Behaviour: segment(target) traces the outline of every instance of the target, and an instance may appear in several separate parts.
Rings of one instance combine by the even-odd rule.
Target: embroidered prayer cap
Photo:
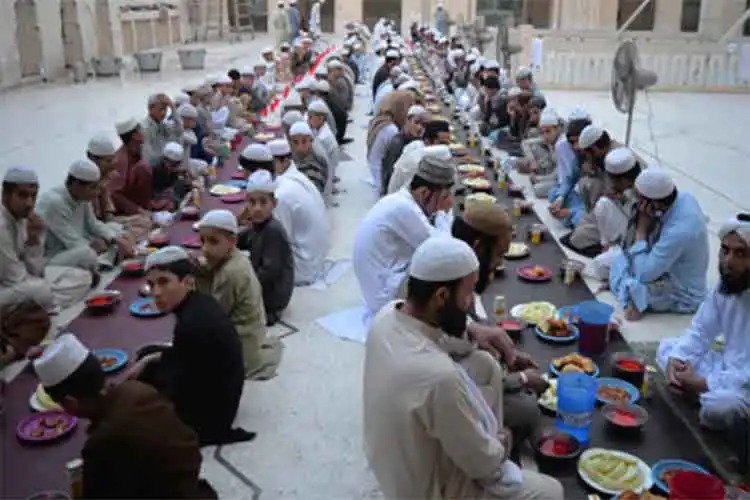
[[[292,126],[294,123],[305,120],[303,114],[299,111],[295,110],[292,110],[285,113],[282,118],[282,123],[287,126]]]
[[[427,113],[426,109],[422,106],[418,105],[413,105],[408,109],[407,116],[407,117],[422,116],[426,115]]]
[[[590,116],[588,112],[584,109],[580,107],[576,107],[570,114],[567,121],[582,120],[590,120]]]
[[[215,84],[218,85],[229,85],[233,83],[233,81],[228,75],[224,75],[222,74],[217,77]]]
[[[116,131],[119,136],[122,136],[133,131],[141,125],[135,118],[130,118],[125,120],[117,122],[115,125]]]
[[[718,235],[721,240],[722,240],[728,235],[732,233],[736,233],[744,240],[747,245],[750,245],[750,214],[738,214],[727,221],[720,227]]]
[[[169,245],[158,250],[148,256],[145,262],[144,269],[147,272],[155,266],[163,266],[184,260],[189,260],[190,258],[188,252],[182,247],[173,245]]]
[[[449,146],[445,145],[432,145],[430,146],[426,146],[423,150],[423,157],[433,157],[445,160],[449,160],[452,159],[452,154]]]
[[[14,184],[39,184],[37,174],[33,168],[22,166],[11,166],[5,173],[3,179],[3,183]]]
[[[196,91],[197,95],[200,97],[204,97],[209,96],[212,92],[210,86],[205,85],[201,85]]]
[[[527,67],[522,67],[518,69],[516,76],[517,79],[532,79],[533,77],[533,73],[531,69]]]
[[[291,5],[295,5],[297,4],[297,0],[289,0],[289,4]]]
[[[259,59],[253,66],[254,70],[258,68],[265,68],[267,63],[268,62],[263,59]]]
[[[308,136],[313,137],[313,132],[309,125],[305,121],[301,121],[293,124],[290,128],[289,132],[289,136],[300,136],[304,135]]]
[[[324,80],[320,80],[322,81],[316,81],[314,84],[313,89],[317,92],[325,93],[329,93],[330,91],[330,86],[328,82]]]
[[[512,231],[512,222],[506,211],[500,204],[494,203],[489,203],[469,200],[467,201],[463,217],[464,222],[476,230],[486,235],[493,236],[500,236],[504,234],[511,235]]]
[[[190,97],[187,93],[181,92],[176,95],[173,100],[176,106],[180,106],[190,101]]]
[[[182,137],[182,141],[184,145],[191,146],[197,144],[198,142],[197,136],[193,130],[188,129],[183,132]]]
[[[418,165],[415,175],[430,183],[440,186],[450,187],[455,181],[456,170],[451,161],[437,156],[423,156]]]
[[[390,50],[387,50],[385,55],[386,59],[397,59],[400,57],[400,53],[398,50],[392,49],[388,49]]]
[[[33,367],[43,387],[53,387],[63,382],[75,372],[86,360],[91,353],[73,333],[64,333],[55,339],[50,345],[45,348],[40,356],[33,361]]]
[[[99,167],[88,159],[76,160],[69,168],[68,175],[80,181],[91,183],[100,181],[101,173]]]
[[[184,157],[184,148],[179,143],[175,142],[170,142],[165,145],[163,152],[163,156],[169,160],[174,161],[181,161]]]
[[[308,76],[305,76],[300,82],[295,85],[296,90],[311,90],[315,81],[316,80]]]
[[[255,74],[253,68],[249,66],[243,66],[240,71],[240,75],[243,76],[252,76]]]
[[[539,123],[540,127],[546,127],[559,126],[561,123],[560,117],[554,109],[550,108],[545,108],[543,112],[541,113]]]
[[[197,225],[198,229],[209,228],[217,229],[226,231],[235,235],[239,233],[239,226],[235,215],[231,211],[224,209],[214,209],[204,215]]]
[[[198,119],[198,112],[196,108],[192,105],[187,103],[181,105],[178,109],[178,115],[183,118],[192,119]]]
[[[604,134],[604,129],[594,124],[590,124],[582,130],[578,140],[578,144],[580,148],[585,149],[591,148]]]
[[[267,162],[272,161],[273,158],[271,153],[266,145],[258,143],[253,143],[249,145],[242,151],[240,156],[244,159],[250,161],[263,162]]]
[[[114,143],[106,133],[98,133],[90,139],[87,146],[87,152],[94,156],[99,157],[113,156],[116,152],[117,149]]]
[[[282,157],[289,156],[291,153],[291,149],[289,144],[286,139],[276,139],[268,142],[268,147],[272,156],[277,158]]]
[[[289,95],[282,105],[285,107],[298,107],[303,105],[301,96],[296,92]]]
[[[619,147],[610,151],[604,158],[604,167],[607,172],[616,175],[620,175],[629,171],[635,167],[637,161],[635,156],[629,148],[625,147]]]
[[[270,172],[263,169],[261,169],[256,171],[249,176],[246,188],[246,192],[261,192],[273,194],[276,188],[276,184]]]
[[[649,168],[639,174],[635,181],[635,189],[644,197],[651,200],[660,200],[665,198],[673,193],[676,187],[670,175],[662,168]]]
[[[479,262],[473,249],[465,242],[447,235],[439,235],[428,238],[417,248],[412,258],[409,270],[409,276],[427,282],[447,282],[457,280],[470,275],[479,270]]]
[[[328,107],[322,100],[318,99],[310,103],[307,110],[309,114],[310,113],[322,114],[325,115],[328,111]]]
[[[485,69],[494,70],[498,70],[499,68],[499,63],[495,60],[488,60],[484,62],[484,67]]]
[[[274,51],[273,47],[269,46],[267,46],[262,50],[261,54],[270,54],[274,52]]]
[[[198,90],[202,85],[202,83],[193,83],[185,86],[182,90],[183,93],[188,94],[198,91]]]

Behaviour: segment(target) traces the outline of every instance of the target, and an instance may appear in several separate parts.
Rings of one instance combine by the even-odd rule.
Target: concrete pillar
[[[659,34],[670,35],[681,32],[682,11],[683,5],[683,0],[652,0],[655,4],[655,22],[654,31]],[[707,1],[720,3],[721,0],[707,0]]]
[[[94,15],[99,57],[121,57],[124,51],[123,42],[122,24],[119,15],[119,4],[118,0],[93,0],[93,6],[89,3]]]
[[[598,24],[597,29],[611,31],[617,31],[617,21],[619,5],[618,4],[618,0],[600,0]]]
[[[716,40],[722,36],[725,30],[724,21],[724,10],[728,3],[728,0],[703,0],[701,3],[699,33],[710,39]]]

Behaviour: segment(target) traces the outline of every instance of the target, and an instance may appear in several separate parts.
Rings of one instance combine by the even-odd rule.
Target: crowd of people
[[[323,276],[330,241],[326,213],[336,207],[343,148],[357,84],[372,89],[371,115],[365,146],[375,202],[359,224],[351,259],[366,307],[367,340],[363,388],[366,456],[387,498],[450,498],[563,499],[563,488],[554,478],[520,469],[518,456],[541,422],[536,398],[548,387],[533,358],[518,350],[504,331],[475,314],[475,297],[486,289],[512,240],[512,220],[499,204],[467,203],[461,215],[453,215],[457,170],[450,124],[424,95],[429,80],[479,122],[481,133],[514,159],[508,163],[529,177],[536,196],[549,200],[549,212],[571,231],[562,241],[573,250],[591,258],[631,321],[651,312],[698,313],[686,334],[663,342],[658,355],[674,393],[699,401],[701,422],[715,428],[729,428],[750,406],[750,378],[744,366],[750,354],[742,329],[750,315],[746,292],[750,284],[750,215],[740,214],[721,227],[720,285],[707,293],[708,235],[705,217],[694,197],[677,186],[665,170],[650,166],[603,130],[580,108],[564,119],[548,105],[529,69],[518,69],[512,79],[504,69],[440,27],[413,25],[407,42],[391,22],[382,18],[371,31],[361,23],[349,23],[344,43],[318,63],[313,48],[321,2],[315,2],[309,34],[302,31],[291,7],[278,6],[287,20],[277,49],[267,48],[254,67],[230,70],[171,98],[161,93],[148,98],[146,117],[115,123],[121,146],[104,134],[94,135],[61,184],[40,194],[38,174],[31,167],[10,167],[3,177],[0,225],[0,345],[3,364],[29,356],[45,390],[64,410],[93,422],[83,453],[85,498],[208,498],[216,494],[200,476],[199,446],[252,440],[254,434],[233,426],[245,378],[272,378],[280,358],[280,342],[266,337],[266,328],[279,320],[297,287],[313,284]],[[282,138],[252,143],[239,152],[239,166],[247,173],[246,206],[237,216],[226,210],[209,210],[196,225],[203,249],[199,258],[180,247],[168,246],[147,256],[145,274],[158,309],[176,317],[172,344],[141,355],[122,384],[107,387],[98,359],[72,334],[63,334],[41,351],[37,346],[50,330],[50,309],[78,303],[101,280],[102,272],[137,254],[140,241],[198,199],[238,133],[255,135],[273,98],[296,76],[294,87],[277,108]],[[727,344],[723,355],[709,350],[713,340],[722,333]],[[426,77],[415,78],[415,67],[421,67]]]

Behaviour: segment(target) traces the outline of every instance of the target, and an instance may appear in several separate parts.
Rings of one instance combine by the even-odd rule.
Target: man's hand
[[[150,354],[142,358],[129,369],[126,374],[125,378],[128,380],[135,380],[139,378],[144,370],[149,364],[157,361],[161,359],[162,352],[158,352],[156,353]]]
[[[36,213],[32,211],[29,215],[26,222],[26,228],[27,236],[26,245],[34,246],[38,245],[45,226],[41,217]]]
[[[708,392],[707,380],[695,373],[689,365],[682,370],[676,372],[675,377],[678,384],[677,386],[684,392],[689,395],[697,395]]]
[[[526,383],[526,387],[531,390],[538,395],[540,395],[546,391],[549,386],[548,381],[543,378],[539,372],[535,369],[528,369],[523,371],[527,381]]]
[[[539,368],[537,364],[529,354],[521,351],[516,351],[515,361],[514,361],[513,365],[509,367],[512,371],[521,371],[529,369],[534,369]]]
[[[470,324],[467,329],[472,339],[477,343],[479,347],[489,352],[495,357],[504,360],[507,365],[511,366],[515,363],[516,353],[512,340],[503,329],[497,326],[488,325],[475,322]]]
[[[127,238],[123,237],[119,237],[115,239],[119,255],[124,258],[132,258],[135,254],[135,249],[131,242]]]
[[[107,250],[108,246],[106,242],[102,239],[100,238],[96,238],[91,241],[89,246],[98,254],[101,254]]]
[[[672,357],[668,359],[666,374],[668,382],[671,385],[680,386],[678,377],[677,379],[677,374],[684,371],[688,368],[688,364],[682,360]]]

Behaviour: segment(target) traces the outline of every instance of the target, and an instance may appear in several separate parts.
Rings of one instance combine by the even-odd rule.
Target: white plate
[[[521,314],[523,308],[530,303],[524,303],[522,304],[517,304],[511,308],[510,313],[513,318],[518,320],[522,320],[531,325],[535,325],[536,323],[524,318]],[[552,307],[553,311],[552,313],[553,317],[557,311],[556,305],[555,307],[554,304],[544,301],[539,301],[548,304]]]
[[[235,186],[221,184],[217,184],[210,189],[210,194],[215,195],[221,196],[230,195],[236,194],[241,192],[241,189]]]
[[[540,396],[538,400],[538,404],[544,408],[552,412],[557,412],[557,398],[556,391],[558,382],[556,378],[552,378],[546,373],[541,376],[550,384],[550,387]],[[550,395],[552,390],[555,390],[554,400],[551,400],[552,396]]]
[[[36,392],[32,392],[32,393],[29,400],[29,404],[30,408],[36,412],[43,412],[48,411],[48,409],[44,407],[38,399],[36,395]]]
[[[641,475],[643,479],[641,486],[634,491],[639,494],[650,489],[653,485],[652,473],[650,468],[643,460],[633,455],[623,452],[615,450],[611,450],[600,448],[590,448],[583,452],[579,458],[577,466],[578,472],[584,482],[597,491],[611,495],[616,495],[628,490],[612,490],[605,488],[594,481],[581,467],[581,462],[593,454],[603,452],[610,454],[614,456],[635,462],[638,467],[641,471]]]
[[[527,244],[520,242],[511,242],[508,252],[505,253],[505,257],[511,259],[517,259],[525,257],[529,255],[530,251],[529,247]]]

